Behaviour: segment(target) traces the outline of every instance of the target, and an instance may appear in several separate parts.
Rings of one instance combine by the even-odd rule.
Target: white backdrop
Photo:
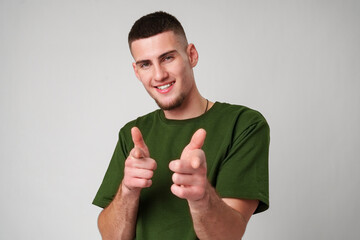
[[[101,182],[116,143],[118,130],[127,122],[152,110],[156,107],[132,72],[131,57],[127,45],[127,34],[133,22],[141,16],[156,10],[165,10],[175,15],[183,24],[190,41],[196,44],[201,59],[194,72],[202,94],[211,100],[247,105],[263,113],[271,127],[270,176],[270,208],[267,212],[256,215],[251,219],[244,239],[356,239],[360,237],[358,200],[360,196],[360,166],[359,159],[360,137],[360,2],[347,0],[287,0],[209,1],[173,1],[57,0],[0,0],[0,208],[0,239],[100,239],[96,224],[99,208],[90,204]]]

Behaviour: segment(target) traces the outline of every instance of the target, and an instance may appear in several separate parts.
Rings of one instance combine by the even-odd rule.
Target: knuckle
[[[124,177],[128,178],[133,175],[133,171],[131,167],[125,167],[124,170]]]
[[[131,156],[129,156],[125,161],[125,166],[128,167],[133,167],[135,162],[135,159]]]
[[[157,169],[157,164],[155,160],[153,160],[153,170]]]
[[[150,169],[155,170],[157,168],[157,164],[155,160],[151,159],[150,158],[149,167]]]
[[[135,148],[136,149],[134,146],[133,150],[132,148],[129,154],[129,158],[131,156],[134,156],[135,152]]]
[[[134,147],[134,157],[137,158],[141,158],[142,156],[141,150],[140,149],[136,147],[135,149]]]
[[[131,166],[131,159],[129,156],[125,161],[125,167],[127,167]]]

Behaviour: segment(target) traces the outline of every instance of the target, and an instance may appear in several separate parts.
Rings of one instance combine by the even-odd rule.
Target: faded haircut
[[[128,37],[128,42],[130,50],[131,48],[131,44],[133,41],[154,36],[161,33],[169,31],[173,31],[175,35],[180,36],[187,46],[187,41],[185,32],[180,22],[173,16],[167,13],[162,11],[157,12],[151,13],[142,17],[135,22],[130,31]]]

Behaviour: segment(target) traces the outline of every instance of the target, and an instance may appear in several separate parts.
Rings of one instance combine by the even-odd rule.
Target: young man
[[[145,16],[136,21],[129,34],[129,42],[130,50],[135,61],[133,65],[136,77],[140,80],[149,94],[156,102],[160,109],[148,114],[128,123],[120,130],[118,143],[103,181],[93,203],[105,209],[99,214],[98,225],[103,239],[182,239],[241,239],[252,214],[266,210],[269,204],[268,195],[268,163],[269,129],[266,121],[260,113],[245,107],[209,101],[200,95],[194,79],[193,69],[198,62],[198,52],[193,44],[188,44],[183,28],[176,18],[164,12],[157,12]]]

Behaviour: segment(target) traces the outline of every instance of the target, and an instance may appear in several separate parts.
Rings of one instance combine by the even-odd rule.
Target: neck
[[[183,120],[193,118],[200,116],[206,112],[212,105],[213,104],[199,94],[194,97],[190,98],[188,98],[183,102],[181,106],[180,106],[175,109],[166,111],[167,110],[164,110],[164,114],[167,119],[179,120]]]

